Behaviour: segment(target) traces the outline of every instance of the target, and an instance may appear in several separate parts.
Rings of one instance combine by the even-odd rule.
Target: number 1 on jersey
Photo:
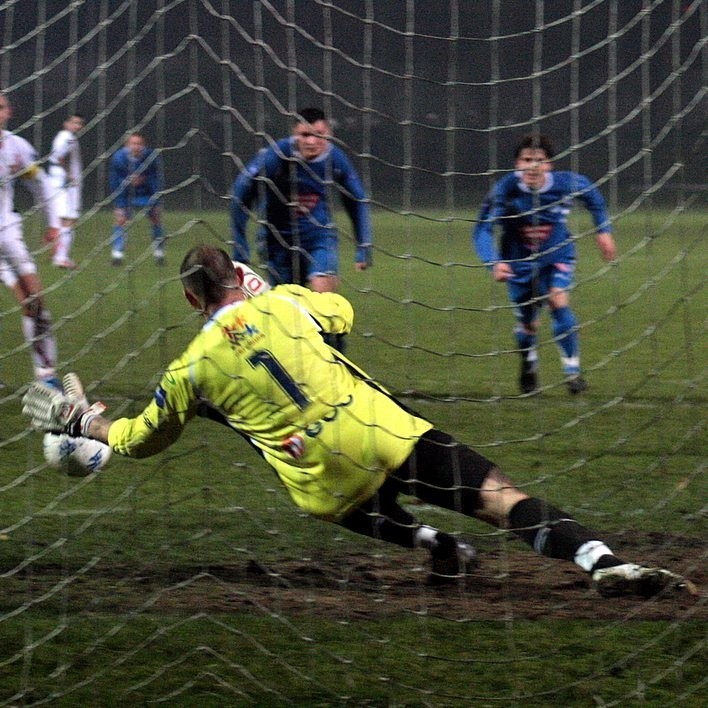
[[[311,402],[309,400],[295,382],[269,350],[258,350],[251,355],[248,360],[252,367],[264,366],[267,371],[276,382],[301,411]]]

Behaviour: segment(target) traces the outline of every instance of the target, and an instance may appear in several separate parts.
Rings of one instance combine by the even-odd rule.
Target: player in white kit
[[[22,308],[22,330],[31,354],[35,379],[54,383],[57,353],[56,341],[52,331],[52,316],[45,306],[42,294],[43,288],[37,273],[36,265],[23,237],[21,215],[15,210],[14,201],[15,182],[21,181],[32,193],[35,203],[43,210],[48,226],[45,240],[55,241],[59,233],[59,217],[56,211],[48,176],[37,163],[37,154],[29,142],[5,129],[12,114],[10,103],[7,97],[0,92],[0,280],[10,289]]]
[[[57,267],[70,269],[76,267],[69,254],[74,238],[74,226],[80,215],[81,206],[82,172],[83,167],[79,142],[77,134],[85,125],[85,118],[80,113],[73,113],[67,117],[63,124],[63,129],[58,132],[53,141],[49,161],[48,172],[50,179],[57,211],[61,221],[60,232],[55,244],[52,262]]]

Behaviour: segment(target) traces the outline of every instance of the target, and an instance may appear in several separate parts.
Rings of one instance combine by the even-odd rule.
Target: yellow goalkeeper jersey
[[[316,293],[296,285],[283,285],[251,299],[226,306],[215,313],[185,351],[166,370],[150,404],[136,418],[115,420],[109,429],[109,445],[118,453],[139,458],[161,451],[177,439],[188,420],[208,409],[208,416],[219,419],[249,439],[278,474],[296,504],[311,515],[337,521],[375,493],[389,473],[399,467],[410,454],[417,440],[432,424],[404,410],[384,389],[323,341],[322,333],[341,334],[351,330],[354,315],[349,301],[336,293]]]

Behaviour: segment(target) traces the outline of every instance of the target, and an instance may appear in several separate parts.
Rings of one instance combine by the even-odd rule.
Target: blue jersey
[[[484,200],[473,234],[474,247],[482,263],[492,264],[500,260],[510,261],[514,271],[558,263],[573,263],[576,253],[575,243],[566,223],[575,198],[581,200],[591,215],[598,232],[612,232],[604,199],[600,192],[586,176],[566,171],[552,171],[547,174],[545,185],[537,192],[524,184],[518,172],[510,173],[497,182]],[[501,228],[500,248],[495,245],[494,225]]]
[[[109,185],[111,192],[114,196],[114,207],[125,209],[135,205],[147,205],[162,188],[162,180],[160,160],[158,155],[153,149],[145,148],[136,159],[132,156],[126,147],[122,147],[112,157],[109,167]]]
[[[279,140],[274,146],[263,149],[254,157],[234,182],[232,194],[232,230],[235,247],[234,254],[237,259],[246,262],[250,261],[250,250],[246,236],[246,227],[252,205],[258,199],[258,207],[267,223],[261,230],[271,245],[279,243],[272,232],[288,244],[299,243],[313,236],[330,236],[336,233],[330,209],[328,193],[334,184],[352,223],[358,248],[356,261],[364,260],[363,249],[371,245],[372,239],[369,209],[362,183],[349,159],[339,147],[330,144],[322,154],[313,160],[304,160],[297,151],[293,137]]]

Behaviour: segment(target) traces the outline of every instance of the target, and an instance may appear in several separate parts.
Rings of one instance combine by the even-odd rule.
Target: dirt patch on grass
[[[503,548],[479,548],[480,563],[468,576],[443,587],[428,586],[427,554],[390,548],[385,555],[366,554],[314,557],[309,561],[285,559],[262,563],[256,559],[231,565],[169,566],[169,560],[138,570],[100,564],[73,578],[67,586],[71,606],[91,612],[250,612],[288,616],[310,614],[335,620],[378,619],[409,613],[465,621],[550,618],[628,620],[707,619],[705,548],[695,539],[664,538],[659,534],[635,534],[613,545],[634,549],[631,559],[658,565],[689,576],[701,591],[698,597],[675,593],[650,599],[634,598],[601,599],[593,590],[588,576],[573,564],[539,557],[519,544],[508,544]],[[35,597],[66,581],[67,568],[34,565],[24,578],[15,575],[12,590],[2,603],[7,607],[26,594],[29,582]]]

